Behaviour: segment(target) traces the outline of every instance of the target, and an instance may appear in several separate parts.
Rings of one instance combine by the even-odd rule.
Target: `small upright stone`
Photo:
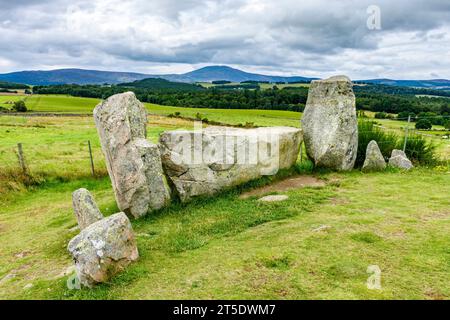
[[[328,79],[312,81],[311,85],[309,89],[308,98],[302,119],[302,128],[304,132],[304,139],[308,156],[313,160],[316,166],[328,168],[340,171],[352,170],[356,159],[358,143],[358,133],[357,118],[355,104],[355,96],[352,87],[352,82],[347,76],[336,76]]]
[[[385,169],[386,167],[386,163],[376,141],[372,140],[368,145],[366,151],[366,156],[364,164],[362,170],[364,172],[377,171],[381,171]]]
[[[391,157],[389,160],[389,164],[390,166],[406,170],[410,170],[413,166],[412,162],[408,159],[406,155],[403,151],[394,149],[392,152]]]
[[[87,189],[82,188],[75,191],[72,195],[73,207],[75,215],[77,219],[80,230],[84,229],[90,225],[104,218],[97,206],[91,194]]]
[[[125,213],[121,212],[108,217],[90,225],[68,243],[68,250],[72,255],[75,265],[77,276],[81,284],[88,287],[92,287],[96,284],[106,282],[114,275],[121,271],[132,262],[138,259],[139,255],[131,224]]]

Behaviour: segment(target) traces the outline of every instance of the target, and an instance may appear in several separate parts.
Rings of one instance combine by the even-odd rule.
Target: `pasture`
[[[300,127],[301,113],[292,111],[273,110],[223,109],[201,108],[186,108],[180,107],[164,106],[148,103],[144,103],[150,115],[166,116],[178,114],[177,116],[195,119],[199,116],[202,119],[235,125],[241,125],[252,124],[258,126],[285,126]],[[0,95],[0,106],[5,106],[10,109],[11,105],[4,103],[14,101],[21,99],[26,99],[26,104],[29,109],[35,112],[52,113],[91,114],[93,109],[100,101],[99,99],[74,97],[61,95],[5,96]],[[438,154],[444,159],[450,159],[450,140],[444,140],[440,138],[447,133],[442,126],[433,126],[433,130],[429,131],[417,131],[421,134],[425,134],[438,146]],[[386,130],[391,130],[400,135],[404,135],[406,126],[408,125],[407,121],[400,121],[385,119],[374,120]],[[410,134],[415,132],[414,123],[409,124]],[[374,113],[365,111],[366,116],[370,118],[374,118]]]
[[[91,190],[103,213],[109,215],[118,212],[92,117],[20,117],[0,116],[0,203],[0,298],[7,299],[213,299],[449,299],[450,233],[450,175],[448,167],[417,168],[409,172],[390,170],[382,173],[366,174],[355,171],[348,173],[312,172],[310,161],[299,162],[293,172],[282,172],[274,179],[263,179],[226,192],[213,199],[201,199],[185,205],[174,202],[169,208],[132,222],[137,238],[141,259],[110,282],[90,290],[69,290],[66,285],[68,275],[64,273],[72,263],[66,248],[68,242],[77,232],[71,201],[71,193],[82,186]],[[195,118],[197,113],[208,119],[233,124],[252,122],[257,125],[299,125],[300,113],[280,111],[177,108],[145,104],[152,116],[148,118],[148,138],[155,142],[162,131],[181,128],[190,129],[194,123],[189,120],[165,117],[179,111],[182,116]],[[288,174],[309,174],[325,182],[324,187],[309,187],[277,192],[290,196],[288,201],[277,203],[261,203],[254,197],[240,199],[240,193],[283,178]],[[46,112],[90,113],[98,100],[58,96],[32,96],[37,101],[32,110]],[[30,173],[37,179],[30,185],[23,184],[14,174],[19,170],[15,153],[17,142],[22,142]],[[382,290],[369,290],[366,285],[369,265],[377,265],[381,268]],[[92,142],[96,176],[91,176],[87,140]],[[396,125],[391,129],[403,132],[400,122],[390,121]]]

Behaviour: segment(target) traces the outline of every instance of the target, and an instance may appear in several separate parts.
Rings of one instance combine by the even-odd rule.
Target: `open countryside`
[[[214,200],[173,207],[147,219],[133,222],[141,252],[141,261],[110,283],[92,290],[70,291],[65,287],[65,270],[70,267],[70,257],[64,253],[67,242],[73,235],[76,223],[71,210],[71,192],[79,186],[89,185],[102,212],[107,215],[117,211],[92,116],[70,116],[65,117],[45,116],[1,116],[0,123],[2,173],[1,196],[5,205],[0,219],[3,248],[1,278],[14,274],[14,280],[2,283],[2,298],[157,298],[270,298],[314,299],[333,298],[394,298],[431,299],[448,296],[450,290],[445,279],[448,257],[445,250],[448,239],[449,176],[445,168],[422,168],[406,173],[394,170],[377,174],[311,172],[311,166],[304,153],[296,168],[296,174],[311,174],[325,183],[324,187],[309,187],[288,191],[290,202],[261,206],[255,199],[237,200],[241,191],[257,186],[253,185],[232,191]],[[145,103],[148,113],[148,138],[155,143],[162,131],[182,128],[191,129],[198,114],[210,120],[235,125],[249,123],[260,126],[281,125],[300,126],[301,113],[291,111],[188,108],[164,106]],[[54,95],[33,95],[29,96],[0,96],[1,102],[23,99],[32,112],[90,115],[99,99]],[[365,289],[365,264],[383,261],[387,289],[381,293]],[[15,175],[18,165],[15,150],[19,142],[23,144],[26,160],[35,181],[22,181]],[[376,119],[381,126],[402,134],[408,122],[394,120]],[[431,138],[437,145],[441,159],[449,159],[449,142],[441,139]],[[90,168],[87,141],[92,143],[95,173],[93,178]],[[420,267],[411,274],[408,266],[412,264]],[[232,224],[237,215],[243,224]],[[164,264],[164,278],[158,272]],[[30,283],[34,284],[31,289],[22,289]],[[408,286],[402,281],[403,277],[408,278]],[[399,255],[387,254],[394,249]],[[152,283],[152,290],[147,291],[148,283]],[[236,245],[242,248],[236,256]],[[366,117],[373,117],[374,113],[367,112]],[[184,217],[181,224],[177,221],[180,216]],[[298,244],[287,248],[286,243]],[[419,198],[414,190],[421,190]],[[360,207],[371,208],[360,212]],[[429,208],[429,199],[435,204]],[[257,235],[258,241],[249,240]],[[219,272],[210,275],[212,269]],[[267,184],[269,179],[258,183]],[[229,274],[226,278],[218,274]]]
[[[318,312],[314,300],[324,300],[324,309],[337,316],[339,305],[330,300],[393,300],[426,300],[416,306],[429,315],[436,311],[436,300],[450,300],[450,59],[450,5],[446,0],[348,1],[241,0],[235,1],[46,0],[2,2],[0,13],[0,201],[0,300],[11,303],[13,314],[28,309],[38,316],[40,303],[22,307],[17,305],[49,300],[71,302],[70,310],[78,315],[116,313],[116,308],[95,305],[104,300],[140,300],[144,314],[156,319],[198,318],[287,319],[303,311]],[[92,312],[86,312],[85,300],[91,300]],[[402,312],[416,310],[408,305]]]

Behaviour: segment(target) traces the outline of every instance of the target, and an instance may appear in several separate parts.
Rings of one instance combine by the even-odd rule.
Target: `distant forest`
[[[132,90],[141,101],[163,105],[187,107],[235,109],[257,109],[303,111],[306,103],[308,92],[308,87],[286,87],[280,90],[276,87],[263,90],[253,83],[251,89],[239,87],[231,90],[229,86],[225,88],[221,86],[205,88],[195,84],[180,83],[159,79],[146,79],[118,85],[65,85],[37,86],[33,87],[33,93],[40,94],[66,94],[74,96],[99,98],[104,99],[114,94]],[[439,90],[420,89],[379,85],[354,85],[357,109],[378,112],[415,115],[425,112],[429,112],[439,115],[450,115],[450,92]]]

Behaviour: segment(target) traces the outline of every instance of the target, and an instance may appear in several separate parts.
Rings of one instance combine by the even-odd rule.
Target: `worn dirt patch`
[[[239,199],[246,199],[253,196],[262,196],[274,192],[282,192],[307,187],[322,187],[326,185],[324,181],[312,176],[296,176],[277,182],[273,184],[252,190],[244,193],[240,195]]]
[[[425,295],[428,299],[433,300],[444,300],[448,298],[439,292],[432,289],[428,289],[425,291]]]
[[[420,219],[427,222],[430,221],[438,220],[442,220],[450,218],[450,211],[446,212],[437,212],[424,215],[421,216]]]
[[[338,198],[335,197],[335,198],[330,199],[331,204],[335,206],[350,204],[350,201],[348,199]]]

